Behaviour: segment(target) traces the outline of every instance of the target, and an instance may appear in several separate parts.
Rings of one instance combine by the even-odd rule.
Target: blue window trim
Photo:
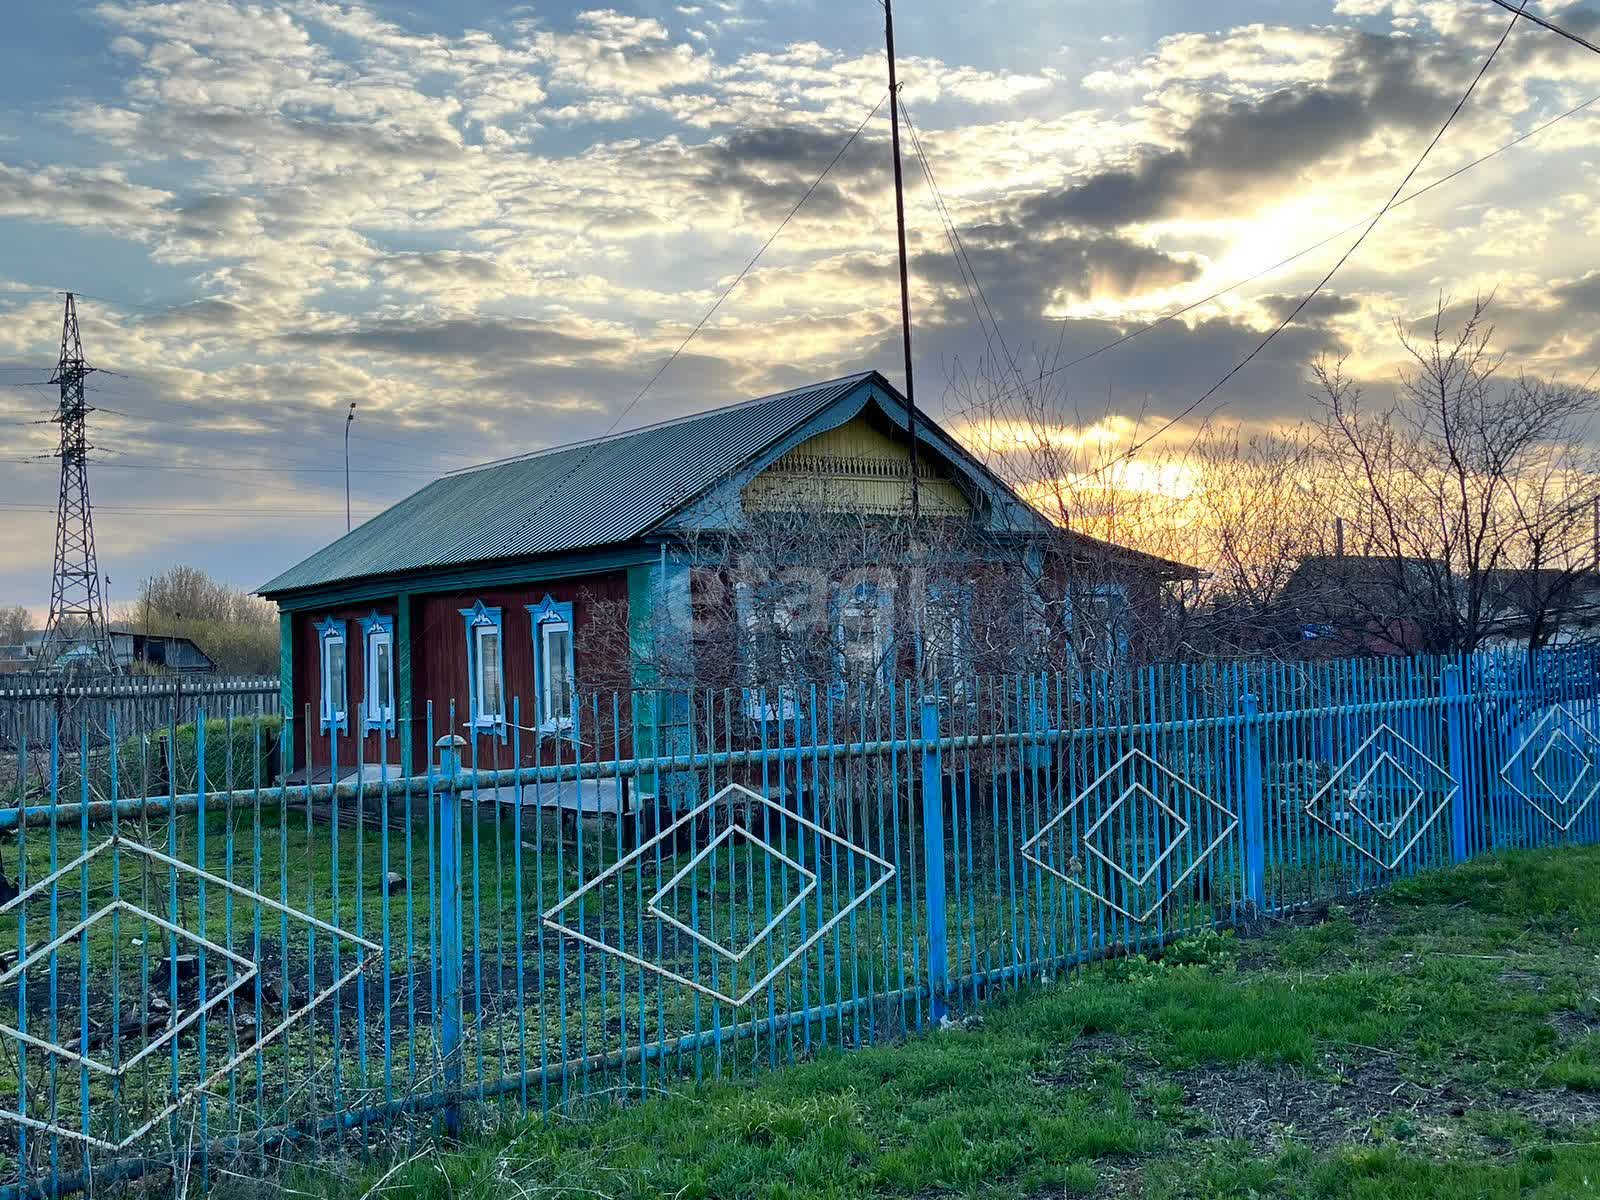
[[[1093,631],[1097,637],[1103,632],[1113,639],[1112,660],[1105,669],[1116,671],[1124,668],[1131,656],[1131,602],[1126,584],[1101,582],[1084,589],[1079,593],[1087,599],[1112,599],[1120,602],[1120,612],[1113,611],[1112,620],[1104,631],[1097,629]],[[1069,586],[1064,597],[1063,613],[1065,630],[1071,643],[1076,646],[1076,616],[1072,590]],[[1083,667],[1080,655],[1076,665],[1081,674]]]
[[[576,715],[574,711],[563,715],[546,713],[545,709],[544,688],[543,650],[541,642],[541,626],[552,621],[564,622],[569,630],[567,660],[568,679],[574,683],[574,705],[576,704],[575,641],[574,606],[571,602],[557,602],[547,593],[538,604],[524,606],[530,615],[534,671],[535,700],[540,728],[552,731],[565,730],[569,737],[576,737]]]
[[[874,669],[874,675],[881,683],[893,680],[898,649],[894,624],[894,590],[884,587],[874,580],[863,580],[848,587],[840,585],[830,590],[830,618],[835,640],[835,668],[840,677],[832,686],[836,693],[844,688],[844,676],[848,667],[844,646],[844,621],[846,606],[857,598],[870,602],[874,615],[875,650],[880,658]]]
[[[477,709],[477,665],[475,655],[475,629],[490,625],[498,631],[497,652],[503,705],[506,698],[505,678],[503,666],[504,650],[504,633],[502,611],[499,607],[487,607],[479,599],[471,608],[458,610],[463,618],[467,652],[468,677],[467,682],[470,726],[475,730],[480,729],[494,730],[503,742],[507,740],[508,732],[505,712],[495,715],[480,715]]]
[[[395,713],[398,709],[398,698],[395,693],[395,671],[394,618],[374,611],[368,616],[360,619],[363,641],[363,729],[367,732],[384,730],[391,733],[396,731]],[[389,635],[391,653],[390,658],[390,674],[391,714],[385,719],[375,715],[371,708],[372,696],[366,695],[371,681],[372,665],[375,660],[372,651],[372,635],[381,630]]]
[[[936,606],[947,601],[952,605],[945,613],[951,617],[951,628],[945,631],[952,638],[951,665],[955,673],[953,683],[959,687],[964,683],[971,668],[971,652],[974,640],[971,616],[975,601],[973,584],[968,580],[951,584],[931,583],[928,588],[929,612],[937,611]]]
[[[347,624],[344,620],[329,616],[314,624],[319,639],[319,665],[318,688],[320,698],[319,711],[320,731],[327,732],[330,728],[330,715],[334,711],[331,699],[326,693],[329,640],[335,636],[340,639],[345,657],[343,674],[344,692],[342,698],[342,715],[335,726],[338,733],[349,733],[349,670]]]

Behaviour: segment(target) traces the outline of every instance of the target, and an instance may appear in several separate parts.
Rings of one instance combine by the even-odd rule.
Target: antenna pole
[[[891,111],[891,127],[898,243],[900,294],[904,357],[905,392],[908,408],[908,431],[910,446],[910,510],[913,522],[919,519],[919,501],[917,413],[914,392],[907,254],[899,123],[899,86],[897,82],[892,10],[892,0],[883,0],[885,16],[885,32]]]

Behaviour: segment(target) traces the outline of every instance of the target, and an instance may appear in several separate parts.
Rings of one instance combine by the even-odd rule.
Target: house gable
[[[843,424],[816,434],[781,456],[744,485],[741,498],[743,512],[795,511],[899,516],[904,512],[911,469],[909,447],[905,439],[893,437],[864,410]],[[927,516],[971,518],[974,512],[971,501],[943,462],[922,458],[918,464],[920,511]]]
[[[812,448],[831,453],[843,450],[886,456],[888,446],[909,470],[909,413],[903,398],[879,376],[870,375],[697,498],[690,498],[682,507],[664,517],[652,533],[739,529],[749,513],[771,509],[798,459],[789,456],[810,454]],[[934,503],[946,503],[971,516],[988,532],[1036,535],[1050,531],[1049,522],[942,429],[920,412],[916,427],[919,450],[919,476],[934,481],[936,491],[944,495]],[[747,490],[757,478],[776,468],[778,476],[755,487],[755,506],[747,506]],[[862,489],[860,479],[850,486],[881,499],[885,491],[882,485]],[[904,479],[882,481],[892,488],[902,486]]]

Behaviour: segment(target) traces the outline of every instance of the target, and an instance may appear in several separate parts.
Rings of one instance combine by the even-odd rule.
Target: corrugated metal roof
[[[434,481],[262,586],[261,594],[272,595],[364,577],[542,555],[625,542],[644,534],[664,516],[705,490],[816,413],[877,376],[866,372],[663,423],[458,471]]]

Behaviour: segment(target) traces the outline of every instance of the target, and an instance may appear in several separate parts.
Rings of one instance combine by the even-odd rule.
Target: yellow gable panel
[[[911,460],[906,445],[859,417],[805,441],[748,483],[742,498],[746,511],[806,511],[899,514],[907,507]],[[919,508],[928,516],[970,516],[972,507],[957,485],[925,460],[919,462]]]

